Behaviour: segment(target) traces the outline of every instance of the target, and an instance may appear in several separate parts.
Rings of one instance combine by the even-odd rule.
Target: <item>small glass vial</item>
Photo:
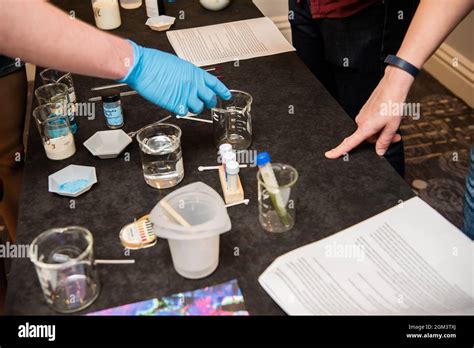
[[[116,89],[112,89],[102,95],[104,114],[108,128],[115,129],[121,128],[124,124],[124,120],[119,90]]]
[[[225,166],[226,174],[227,190],[230,192],[236,192],[238,189],[238,180],[239,176],[238,176],[240,168],[239,167],[239,163],[235,161],[228,161]]]

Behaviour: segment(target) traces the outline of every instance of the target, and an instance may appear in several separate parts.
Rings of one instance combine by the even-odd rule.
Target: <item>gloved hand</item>
[[[126,76],[118,82],[126,83],[146,99],[155,104],[181,116],[185,116],[190,111],[196,114],[201,113],[205,105],[209,108],[215,107],[217,103],[216,95],[226,100],[231,99],[231,94],[225,85],[214,76],[190,63],[170,54],[154,49],[146,48],[129,41],[133,47],[134,58],[133,65]]]

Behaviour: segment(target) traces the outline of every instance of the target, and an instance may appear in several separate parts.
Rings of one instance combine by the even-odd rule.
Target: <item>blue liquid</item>
[[[72,132],[74,135],[77,131],[77,128],[78,130],[77,124],[73,116],[69,116],[70,126]]]
[[[73,117],[69,116],[70,123],[70,127],[68,127],[64,119],[59,119],[55,120],[47,121],[45,130],[48,137],[53,138],[58,138],[62,136],[67,136],[70,128],[72,133],[76,133],[77,129],[77,125]],[[48,118],[53,118],[59,116],[56,114],[51,114]]]
[[[89,186],[89,181],[86,179],[76,179],[78,180],[71,181],[64,183],[59,186],[59,192],[66,193],[76,193],[80,191],[86,187]]]

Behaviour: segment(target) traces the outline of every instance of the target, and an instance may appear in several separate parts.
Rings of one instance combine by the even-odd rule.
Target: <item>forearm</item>
[[[117,80],[125,76],[133,62],[133,52],[129,43],[123,39],[97,29],[77,19],[72,18],[67,14],[43,0],[0,0],[0,53],[12,57],[18,57],[22,60],[33,63],[38,65],[81,74]]]
[[[473,0],[421,0],[420,4],[412,21],[397,55],[420,69],[452,31],[472,9],[473,5]],[[401,97],[406,96],[415,79],[409,74],[402,70],[392,66],[387,66],[385,73],[385,79],[390,81],[389,85],[398,86]]]
[[[385,154],[391,143],[401,141],[401,136],[395,133],[399,127],[403,114],[398,112],[389,115],[396,117],[384,117],[388,115],[382,112],[382,107],[391,102],[403,104],[414,81],[414,77],[406,71],[390,65],[386,67],[384,76],[355,119],[358,127],[356,131],[335,148],[325,153],[326,157],[332,159],[338,158],[352,150],[365,140],[377,138],[376,143],[376,153],[381,156]],[[472,10],[474,0],[421,0],[419,6],[397,55],[420,69],[429,58],[462,19]]]
[[[421,0],[418,8],[397,55],[419,68],[421,68],[452,31],[473,8],[473,0]]]

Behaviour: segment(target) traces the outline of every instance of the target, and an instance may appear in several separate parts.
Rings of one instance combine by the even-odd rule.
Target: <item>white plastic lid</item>
[[[229,143],[224,143],[219,146],[219,153],[222,157],[225,153],[229,152],[232,152],[232,145],[228,144]]]
[[[232,175],[238,174],[240,169],[239,167],[239,163],[235,161],[230,161],[226,163],[226,167],[225,167],[227,174]]]
[[[236,154],[233,152],[228,152],[222,155],[222,162],[223,164],[227,164],[229,162],[236,161]]]

